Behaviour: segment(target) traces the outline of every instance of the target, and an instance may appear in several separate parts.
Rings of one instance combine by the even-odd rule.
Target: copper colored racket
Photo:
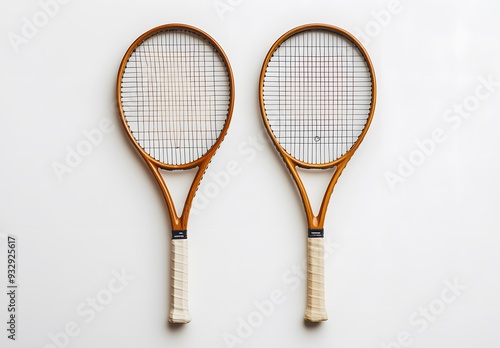
[[[376,91],[375,77],[373,67],[366,51],[357,39],[343,29],[323,24],[312,24],[295,28],[281,36],[271,48],[265,59],[260,77],[259,90],[261,113],[268,132],[298,187],[304,206],[308,222],[308,249],[307,306],[304,319],[314,322],[327,320],[324,298],[324,253],[323,230],[327,207],[334,187],[345,166],[363,139],[371,122],[375,107]],[[318,214],[314,214],[305,188],[297,171],[297,167],[312,169],[336,168],[326,190]]]
[[[188,271],[187,226],[190,209],[196,190],[211,159],[220,145],[226,133],[230,122],[234,100],[234,89],[233,76],[228,59],[221,48],[214,39],[199,29],[181,24],[169,24],[152,29],[139,37],[126,52],[119,69],[116,93],[122,122],[129,137],[151,170],[161,189],[168,207],[172,229],[171,252],[171,304],[169,321],[175,323],[188,323],[191,319],[188,309]],[[159,169],[173,170],[198,168],[186,198],[183,210],[180,215],[176,211],[171,195]]]

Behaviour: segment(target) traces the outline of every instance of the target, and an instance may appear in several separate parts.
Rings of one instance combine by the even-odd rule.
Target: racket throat
[[[291,170],[292,176],[296,183],[304,205],[309,224],[309,229],[316,230],[324,229],[323,228],[326,212],[334,186],[340,173],[337,166],[329,169],[305,169],[298,167],[292,167],[296,170]]]
[[[196,189],[199,183],[200,171],[198,167],[186,170],[178,171],[171,171],[153,167],[154,171],[153,171],[163,193],[166,203],[168,207],[172,231],[185,231],[187,228],[187,223],[190,210]]]

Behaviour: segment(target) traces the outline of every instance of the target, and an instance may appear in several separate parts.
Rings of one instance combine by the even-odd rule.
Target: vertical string
[[[336,35],[334,38],[335,45],[334,48],[335,64],[333,77],[334,83],[334,113],[333,118],[334,116],[335,134],[335,138],[333,139],[338,139],[340,133],[339,129],[339,125],[341,121],[341,115],[339,115],[338,108],[339,104],[338,97],[339,90],[338,81],[338,75],[339,57],[338,50],[339,52],[338,42],[338,38]],[[334,140],[334,153],[335,153],[334,157],[336,158],[340,157],[338,153],[338,147]]]
[[[146,116],[148,117],[144,119],[145,124],[147,129],[147,131],[145,135],[147,139],[147,145],[152,156],[155,156],[154,149],[151,143],[151,136],[150,138],[151,130],[150,128],[151,124],[151,115],[152,107],[149,99],[144,97],[147,109]],[[148,51],[148,47],[146,45],[145,50],[146,74],[145,79],[146,77],[147,94],[145,95],[150,95],[152,91],[151,82],[151,52]]]
[[[175,119],[175,111],[173,103],[168,102],[168,110],[167,127],[168,131],[167,138],[167,148],[166,154],[167,158],[174,158],[175,154],[175,145],[176,141],[174,129]],[[166,60],[167,68],[166,73],[171,76],[175,79],[175,59],[174,54],[169,47],[173,47],[173,35],[168,35],[165,39],[168,47],[166,55],[167,55],[167,62]],[[175,88],[173,88],[173,81],[168,84],[168,89],[167,98],[169,101],[175,99]]]
[[[161,97],[160,101],[161,105],[160,111],[162,115],[166,114],[167,101],[166,94],[166,89],[167,87],[164,81],[164,73],[165,69],[164,65],[165,59],[165,54],[166,50],[164,49],[165,45],[164,41],[165,37],[164,35],[159,36],[160,45],[160,49],[158,53],[161,58],[159,63],[160,67],[159,71],[160,75],[159,82],[161,85],[159,89],[161,92]],[[161,161],[164,161],[165,155],[165,150],[166,148],[165,143],[166,139],[165,134],[166,130],[165,129],[165,120],[162,118],[160,121],[160,127],[159,131],[160,135],[159,140],[159,145],[161,153],[160,153],[159,157]]]
[[[155,94],[155,98],[150,98],[152,112],[151,117],[152,115],[151,131],[150,136],[152,140],[152,146],[154,153],[155,157],[159,156],[158,136],[157,134],[159,119],[159,113],[158,108],[159,104],[158,97],[159,92],[158,89],[158,68],[158,60],[156,57],[158,50],[158,37],[156,36],[153,41],[154,45],[153,49],[150,53],[151,61],[152,64],[151,69],[151,76],[150,85],[151,93]]]
[[[350,106],[351,124],[351,137],[350,142],[354,142],[355,138],[354,130],[354,126],[356,121],[354,105],[354,92],[356,87],[355,84],[355,66],[354,53],[352,47],[350,47],[350,56],[351,60],[350,69],[351,74],[350,79],[350,97],[349,102]]]
[[[216,67],[216,64],[215,55],[211,53],[212,60],[213,80],[213,86],[210,87],[213,89],[213,94],[212,92],[213,97],[214,98],[209,101],[211,102],[213,107],[217,107],[217,92],[216,88],[217,84]],[[216,124],[217,120],[215,116],[216,115],[207,115],[212,119],[213,123],[212,132],[213,133],[212,137],[217,139],[216,128]],[[210,111],[213,108],[209,108]],[[208,145],[211,146],[211,144]]]

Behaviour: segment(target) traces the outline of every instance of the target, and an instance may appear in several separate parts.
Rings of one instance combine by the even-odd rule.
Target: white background
[[[37,1],[0,1],[0,133],[0,322],[7,322],[6,269],[6,235],[13,234],[18,238],[18,340],[11,343],[1,323],[0,342],[1,347],[224,347],[413,347],[498,348],[500,344],[500,315],[499,156],[500,61],[498,3],[492,0],[472,1],[298,1],[230,0],[164,1],[72,0],[51,9],[52,17],[40,15],[44,7]],[[235,78],[236,99],[232,125],[203,182],[189,224],[190,294],[191,323],[180,327],[168,326],[169,224],[167,210],[155,181],[125,136],[117,117],[114,95],[117,69],[126,49],[142,33],[157,25],[178,22],[196,26],[215,37],[231,61]],[[261,64],[270,46],[282,34],[295,26],[318,21],[340,26],[363,40],[375,67],[378,83],[378,101],[371,129],[334,189],[325,228],[328,248],[326,264],[326,304],[330,319],[316,326],[306,326],[302,319],[305,306],[305,281],[301,278],[306,252],[306,218],[297,191],[277,153],[263,137],[257,90]],[[98,129],[104,119],[113,126],[90,150],[84,133]],[[26,20],[43,25],[21,43],[11,43],[15,35],[22,37]],[[122,271],[130,278],[109,298],[109,283]],[[66,161],[69,153],[84,148],[88,151],[78,163]],[[227,163],[239,169],[222,188],[219,181],[228,176]],[[450,112],[454,107],[471,110],[465,119]],[[427,139],[440,130],[444,135],[432,147]],[[99,311],[89,309],[88,300],[96,297]],[[424,156],[417,143],[428,144]],[[68,172],[57,172],[54,167],[67,166]],[[493,81],[488,91],[481,79]],[[456,282],[455,294],[446,288]],[[413,171],[402,163],[415,163]],[[69,325],[72,338],[63,333]]]

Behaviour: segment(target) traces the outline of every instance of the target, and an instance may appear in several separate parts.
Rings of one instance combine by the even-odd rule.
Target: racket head
[[[376,81],[373,65],[363,45],[351,34],[343,29],[325,24],[307,24],[292,29],[281,36],[270,49],[263,63],[259,83],[259,98],[261,113],[266,128],[281,155],[298,167],[325,169],[337,166],[340,162],[349,160],[363,139],[371,123],[376,103]]]
[[[195,168],[202,163],[208,163],[222,142],[229,126],[234,106],[234,78],[228,58],[219,44],[209,35],[196,27],[175,23],[156,27],[139,36],[127,50],[121,62],[117,77],[116,94],[120,116],[129,137],[142,156],[150,163],[159,168],[170,170]]]

